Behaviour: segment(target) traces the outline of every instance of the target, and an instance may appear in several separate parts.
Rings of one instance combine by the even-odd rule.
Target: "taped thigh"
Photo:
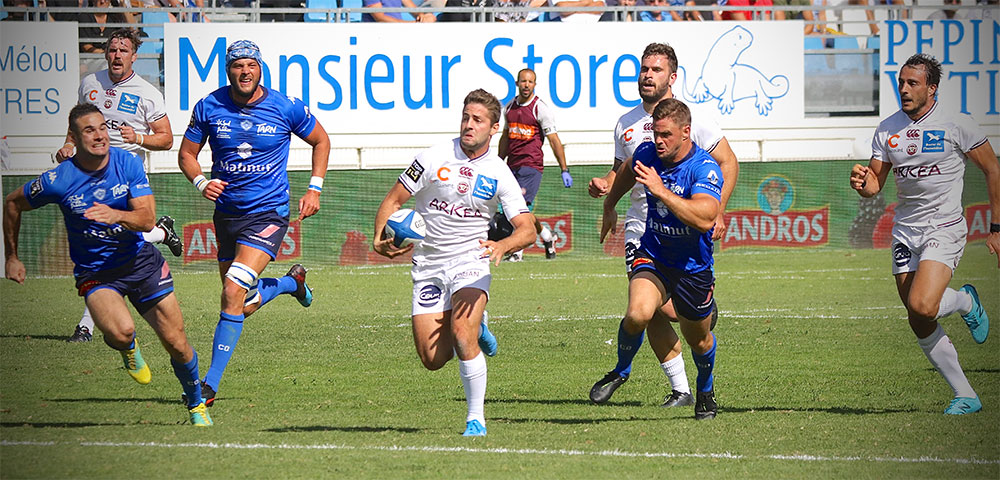
[[[249,305],[257,302],[261,299],[257,290],[258,280],[258,275],[253,269],[246,265],[239,262],[233,262],[227,272],[226,277],[241,287],[247,290],[244,304]]]

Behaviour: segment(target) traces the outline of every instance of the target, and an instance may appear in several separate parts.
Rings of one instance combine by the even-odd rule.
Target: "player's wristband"
[[[204,192],[209,182],[203,175],[198,175],[191,181],[194,185],[200,192]]]
[[[312,176],[309,183],[308,190],[316,191],[321,193],[323,189],[324,177]]]
[[[136,143],[137,145],[142,146],[144,139],[144,138],[143,134],[137,132],[136,135]]]
[[[992,233],[1000,233],[1000,223],[990,223],[990,227],[989,232]]]

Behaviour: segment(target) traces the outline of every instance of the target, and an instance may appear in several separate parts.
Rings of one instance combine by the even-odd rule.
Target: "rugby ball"
[[[404,247],[408,245],[418,243],[424,238],[425,232],[425,223],[421,215],[412,209],[400,209],[391,215],[388,220],[385,229],[386,236],[393,239],[393,244],[397,247]]]

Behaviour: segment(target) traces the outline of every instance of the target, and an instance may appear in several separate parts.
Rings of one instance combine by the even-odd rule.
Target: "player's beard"
[[[669,89],[669,83],[665,82],[664,84],[658,86],[652,93],[648,95],[644,95],[641,86],[639,88],[639,94],[642,101],[646,104],[654,104],[665,98]]]
[[[245,102],[249,102],[249,101],[253,96],[259,86],[260,82],[260,76],[252,81],[248,91],[244,91],[241,87],[240,82],[231,82],[233,89],[234,97]]]

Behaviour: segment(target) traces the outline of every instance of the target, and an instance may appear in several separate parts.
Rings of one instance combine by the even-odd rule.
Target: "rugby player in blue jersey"
[[[150,325],[171,357],[171,364],[186,396],[191,422],[198,426],[211,426],[212,422],[201,399],[197,354],[187,341],[181,311],[174,293],[171,272],[160,252],[150,243],[143,240],[141,233],[151,230],[155,222],[155,201],[142,165],[133,153],[111,146],[105,119],[97,106],[81,103],[72,109],[69,116],[69,128],[77,148],[76,155],[6,196],[3,222],[7,278],[23,284],[27,270],[18,257],[18,238],[22,213],[52,203],[59,204],[63,214],[78,293],[83,296],[97,327],[102,331],[105,343],[119,351],[129,375],[140,384],[151,383],[151,371],[143,359],[135,335],[135,326],[124,300],[125,296]]]
[[[251,41],[239,40],[227,47],[226,68],[230,85],[215,90],[196,104],[179,150],[179,167],[203,196],[216,204],[214,222],[219,248],[217,257],[223,285],[220,318],[214,334],[211,364],[203,383],[203,394],[208,406],[212,405],[224,371],[232,355],[243,328],[244,319],[281,294],[291,294],[306,308],[312,303],[312,293],[305,281],[306,270],[298,263],[282,278],[258,278],[268,264],[275,259],[289,225],[289,182],[286,170],[292,133],[312,146],[312,176],[306,192],[299,201],[299,221],[313,215],[320,209],[319,199],[328,163],[330,144],[327,133],[301,101],[260,85],[263,64],[259,48]],[[210,144],[212,153],[211,180],[203,176],[197,157],[206,142]]]
[[[715,306],[714,290],[712,230],[719,212],[723,181],[722,171],[712,156],[691,140],[691,112],[683,102],[671,98],[659,102],[653,110],[653,142],[642,143],[633,154],[632,169],[622,169],[615,179],[604,205],[601,243],[617,223],[616,201],[637,182],[645,187],[647,206],[646,228],[630,269],[628,307],[618,333],[618,362],[613,372],[619,372],[629,367],[642,342],[643,333],[656,312],[672,298],[683,336],[690,346],[698,372],[696,384],[695,419],[713,419],[717,412],[713,381],[716,341],[711,329],[711,314]]]

